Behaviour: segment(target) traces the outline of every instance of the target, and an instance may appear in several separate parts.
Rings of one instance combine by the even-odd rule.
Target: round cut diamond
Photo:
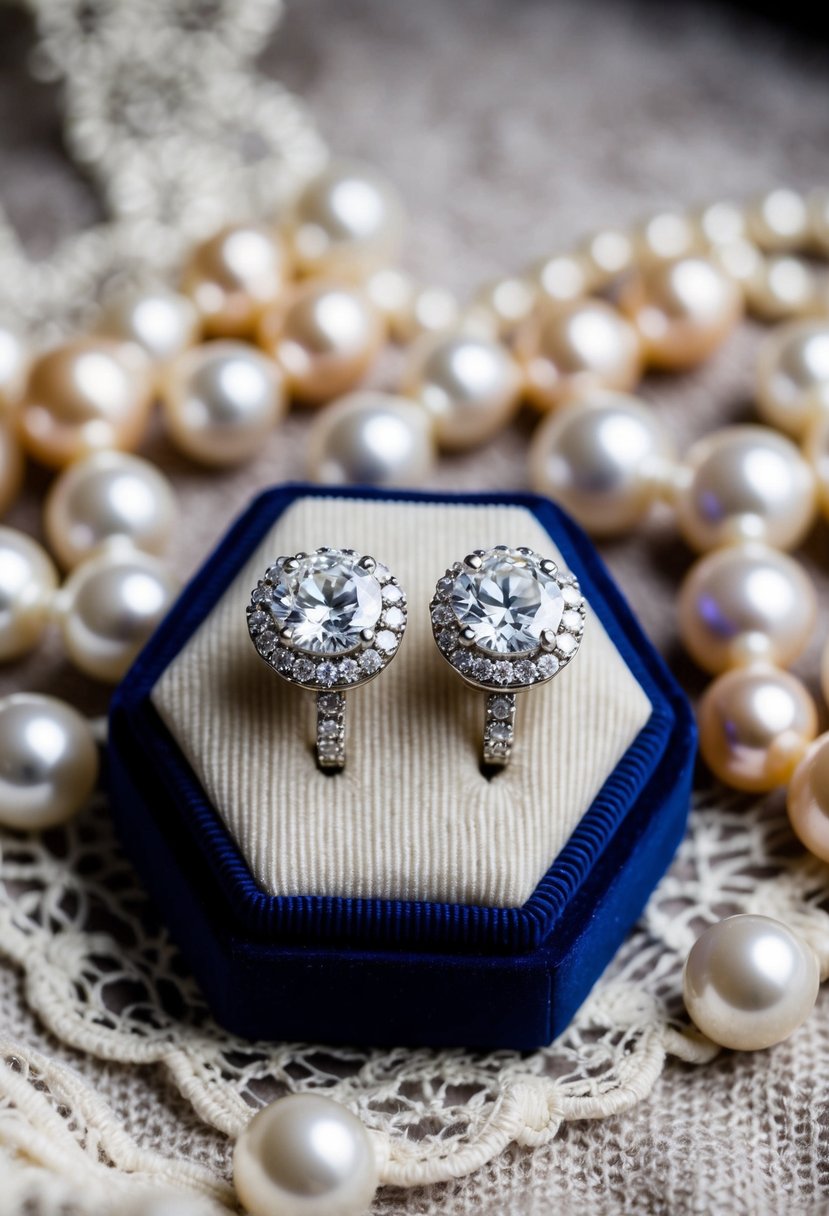
[[[490,654],[523,654],[538,649],[542,632],[558,630],[564,608],[562,593],[555,578],[543,572],[537,559],[513,550],[492,550],[483,556],[479,570],[463,568],[454,580],[450,600],[453,612],[461,627],[471,629],[478,647]]]
[[[266,631],[259,634],[256,640],[256,645],[257,649],[261,655],[266,656],[272,652],[277,643],[277,637],[275,633],[271,631]]]
[[[302,682],[307,682],[313,679],[316,670],[313,662],[306,658],[301,658],[295,661],[293,669],[293,674],[296,679]]]
[[[517,679],[523,683],[530,683],[535,680],[537,674],[535,664],[529,660],[524,659],[515,664],[515,675]]]
[[[499,720],[505,720],[509,718],[511,709],[510,702],[505,698],[499,697],[492,702],[490,706],[490,712],[493,718]]]
[[[381,587],[373,574],[359,566],[357,556],[338,550],[314,553],[299,560],[297,570],[282,571],[272,591],[270,611],[281,628],[290,628],[293,646],[311,653],[342,654],[351,651],[359,644],[361,630],[375,628],[382,610]]]
[[[538,659],[537,664],[537,668],[539,675],[544,679],[556,674],[560,666],[559,661],[556,657],[550,654],[545,654]]]
[[[326,660],[319,664],[316,670],[317,681],[321,684],[329,687],[337,681],[338,670],[336,664]]]
[[[340,665],[340,679],[347,682],[353,682],[358,679],[360,670],[357,662],[353,659],[347,658],[342,661]]]
[[[358,661],[362,671],[372,674],[379,671],[382,666],[382,659],[380,655],[376,650],[370,649],[361,654]]]

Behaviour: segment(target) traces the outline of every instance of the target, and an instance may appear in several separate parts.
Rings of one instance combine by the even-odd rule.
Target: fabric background
[[[825,183],[829,133],[829,81],[825,52],[744,14],[708,6],[485,0],[386,5],[380,0],[295,0],[261,66],[307,100],[331,149],[371,160],[392,175],[408,201],[413,221],[406,262],[425,281],[442,281],[465,294],[483,279],[565,245],[594,225],[629,223],[653,208],[750,193],[786,181],[803,188]],[[382,1194],[377,1212],[427,1213],[822,1212],[829,1193],[829,1004],[823,994],[814,1016],[790,1043],[756,1056],[726,1056],[699,1070],[671,1062],[649,1101],[618,1119],[566,1126],[550,1146],[507,1153],[478,1174],[430,1191]],[[24,65],[30,34],[20,13],[0,8],[0,196],[32,250],[43,255],[57,237],[97,218],[94,197],[60,153],[57,93],[30,80]],[[215,1164],[227,1159],[224,1139],[204,1128],[158,1069],[132,1070],[69,1052],[39,1028],[24,1006],[17,972],[0,966],[0,1015],[8,1033],[70,1062],[91,1081],[139,1142]],[[308,420],[297,412],[252,465],[229,475],[195,471],[157,438],[147,450],[174,478],[183,508],[173,556],[184,573],[195,568],[225,523],[259,488],[296,471]],[[692,693],[704,683],[675,645],[675,588],[691,557],[675,542],[669,521],[657,517],[643,535],[606,548],[606,556],[648,630]],[[756,330],[747,325],[719,356],[693,377],[652,378],[643,391],[668,420],[680,445],[727,419],[749,417]],[[507,436],[475,454],[443,460],[431,484],[472,489],[523,486],[529,420],[520,420]],[[104,708],[105,695],[62,664],[57,647],[47,647],[0,678],[0,692],[22,687],[63,695],[94,713]],[[825,525],[808,545],[823,601],[821,629],[799,669],[815,691],[818,644],[826,635]],[[7,521],[39,532],[37,504],[47,479],[34,472],[24,498]]]

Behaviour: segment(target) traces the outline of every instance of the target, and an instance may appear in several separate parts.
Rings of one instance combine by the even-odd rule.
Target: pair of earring
[[[339,771],[345,764],[345,693],[368,682],[386,668],[400,649],[407,623],[407,601],[403,589],[388,567],[351,549],[325,547],[275,560],[253,591],[247,610],[248,631],[259,655],[287,682],[316,693],[316,753],[321,769]],[[584,626],[585,606],[575,575],[531,550],[500,545],[477,550],[450,566],[439,579],[429,608],[434,639],[441,654],[467,684],[486,693],[483,736],[484,765],[505,767],[514,747],[516,693],[551,680],[577,654]]]

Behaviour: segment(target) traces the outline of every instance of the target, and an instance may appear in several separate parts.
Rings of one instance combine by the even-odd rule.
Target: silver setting
[[[321,769],[338,772],[345,764],[345,692],[370,682],[388,666],[399,649],[407,623],[407,598],[389,569],[372,558],[349,549],[323,547],[311,552],[276,558],[253,590],[246,610],[248,630],[257,653],[282,680],[317,694],[316,754]]]
[[[438,649],[468,685],[487,693],[484,729],[484,764],[504,767],[510,759],[514,737],[516,692],[542,685],[557,675],[579,652],[587,608],[574,574],[526,547],[516,548],[501,545],[479,550],[448,568],[438,581],[430,607],[432,630]],[[500,711],[509,706],[507,717],[493,716],[492,705]],[[471,614],[479,628],[466,623]]]

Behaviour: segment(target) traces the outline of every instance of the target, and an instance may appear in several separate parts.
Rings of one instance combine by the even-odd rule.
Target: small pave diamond
[[[454,648],[457,643],[457,630],[448,628],[440,631],[437,637],[438,646],[443,650],[450,650]]]
[[[487,659],[479,658],[472,663],[471,673],[475,679],[485,682],[492,678],[492,671],[493,665],[491,661]]]
[[[577,610],[569,609],[562,615],[562,627],[572,633],[577,634],[582,633],[584,626],[584,621],[582,615]]]
[[[256,640],[256,647],[261,655],[266,656],[272,652],[277,643],[277,637],[275,633],[271,631],[266,631],[259,634]]]
[[[282,647],[272,656],[272,661],[279,672],[283,674],[290,673],[294,665],[294,657],[292,653]]]
[[[505,697],[497,697],[492,700],[489,707],[489,711],[492,717],[498,720],[505,720],[510,716],[511,710],[510,702]]]
[[[455,668],[463,674],[469,673],[475,662],[472,655],[466,650],[461,649],[452,655],[452,662]]]
[[[363,652],[359,657],[359,665],[364,672],[371,674],[379,671],[383,665],[383,661],[381,655],[376,650],[370,649]]]
[[[254,604],[258,604],[267,602],[270,599],[271,593],[268,588],[260,586],[255,589],[252,593],[251,599]]]
[[[318,698],[318,708],[325,713],[336,713],[341,710],[345,702],[344,696],[340,693],[329,693],[325,694],[320,694]]]
[[[521,660],[515,664],[514,671],[515,678],[522,683],[530,683],[536,679],[537,673],[535,664],[529,660]]]
[[[578,640],[571,635],[567,634],[562,634],[557,637],[556,647],[557,651],[565,657],[569,657],[574,654],[578,646]]]
[[[340,680],[347,682],[353,682],[359,678],[360,670],[358,663],[354,659],[346,658],[340,664]]]
[[[315,670],[315,665],[311,660],[304,658],[296,659],[293,670],[294,677],[301,682],[308,682],[314,678]]]
[[[495,740],[502,742],[506,741],[512,736],[512,728],[505,722],[497,721],[492,723],[489,729],[490,737]]]
[[[518,654],[531,652],[538,647],[542,632],[558,630],[564,608],[562,592],[555,577],[543,571],[537,558],[514,550],[496,549],[484,554],[477,569],[462,569],[454,580],[450,600],[452,609],[460,627],[471,629],[476,646],[491,654]]]
[[[389,629],[398,630],[404,626],[406,619],[405,615],[401,609],[397,607],[391,607],[386,610],[383,615],[383,622]]]
[[[432,622],[437,625],[447,625],[455,622],[455,617],[451,608],[446,604],[441,604],[434,608],[431,615]]]
[[[504,660],[496,663],[492,666],[492,677],[496,683],[506,685],[511,681],[513,673],[512,665]]]
[[[248,618],[248,624],[249,628],[252,633],[261,631],[269,623],[271,618],[266,612],[259,610],[250,614]]]
[[[394,584],[389,584],[383,587],[382,596],[384,603],[391,605],[400,604],[403,599],[403,593],[400,587]]]
[[[375,642],[376,647],[381,651],[388,653],[393,652],[397,647],[399,643],[399,639],[396,634],[388,630],[382,630],[376,635]]]
[[[337,682],[338,668],[335,663],[328,661],[324,661],[318,665],[316,672],[317,682],[323,685],[329,686]]]
[[[556,674],[559,669],[560,664],[558,659],[552,655],[543,655],[537,661],[537,669],[540,676],[545,679]]]

